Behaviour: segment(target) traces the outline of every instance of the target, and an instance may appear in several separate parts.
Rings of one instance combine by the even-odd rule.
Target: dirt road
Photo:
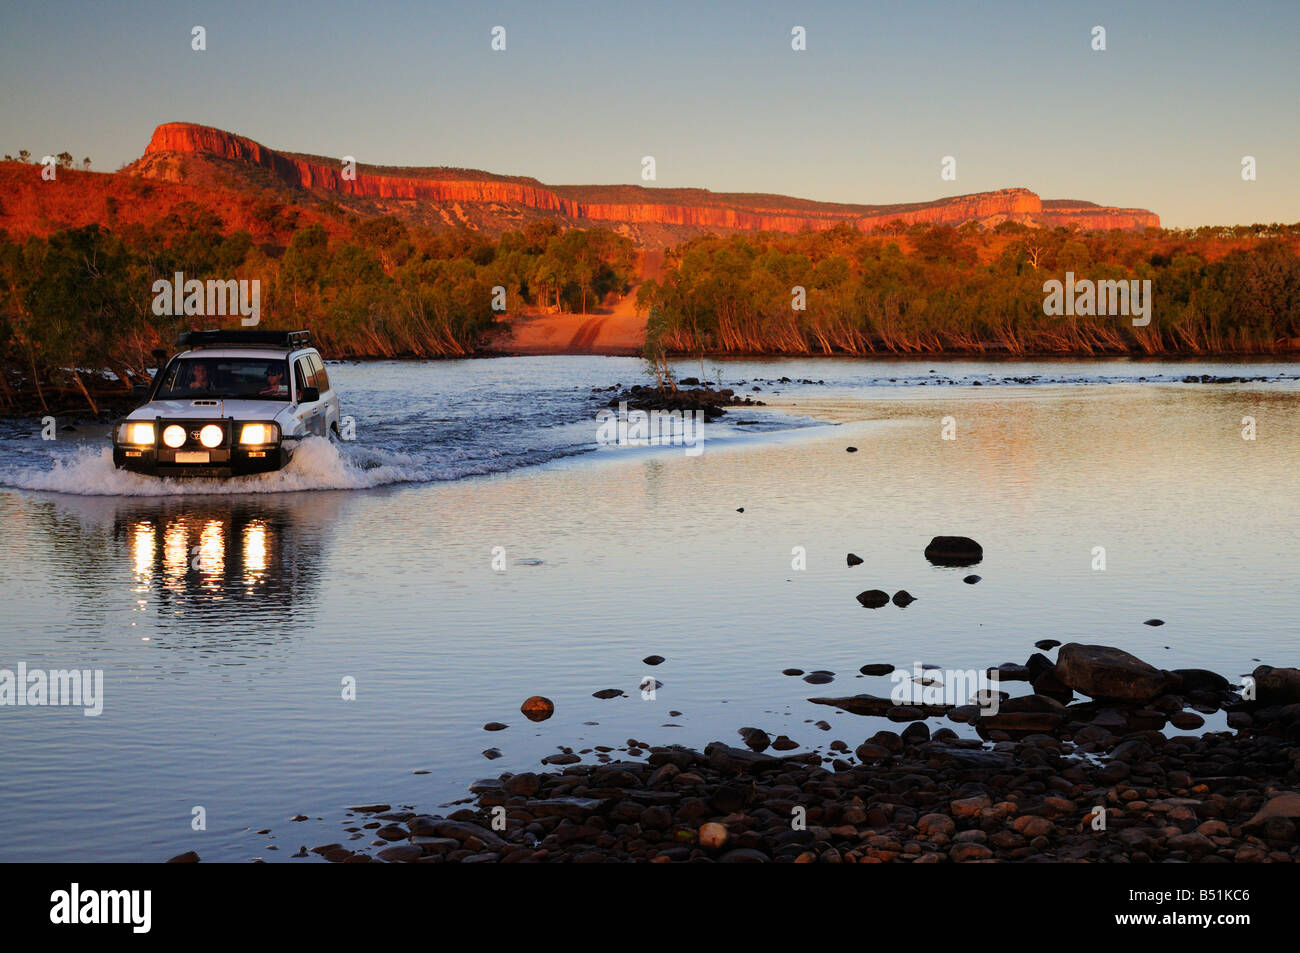
[[[640,355],[644,346],[645,315],[636,313],[637,285],[633,285],[629,292],[612,305],[588,314],[546,313],[521,313],[511,317],[511,336],[504,346],[509,352],[521,354],[573,354]],[[641,279],[659,276],[662,266],[662,254],[658,252],[645,252],[639,264]]]

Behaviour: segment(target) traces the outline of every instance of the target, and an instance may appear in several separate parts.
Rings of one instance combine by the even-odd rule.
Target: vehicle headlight
[[[124,425],[124,442],[139,445],[153,445],[155,441],[155,431],[152,423],[128,423]]]
[[[165,445],[171,448],[179,448],[186,442],[186,433],[184,428],[178,425],[174,424],[164,428],[162,438]]]
[[[205,425],[201,430],[199,439],[201,444],[207,448],[213,448],[221,444],[224,438],[224,431],[220,426],[213,424]]]
[[[243,424],[240,437],[240,443],[248,445],[260,445],[274,443],[278,436],[278,428],[275,424],[259,423]]]

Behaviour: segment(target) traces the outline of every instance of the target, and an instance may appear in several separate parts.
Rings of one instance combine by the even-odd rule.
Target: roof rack
[[[178,338],[178,345],[193,348],[233,346],[265,347],[272,348],[297,348],[310,346],[312,334],[307,330],[286,331],[244,330],[206,330],[181,333]]]

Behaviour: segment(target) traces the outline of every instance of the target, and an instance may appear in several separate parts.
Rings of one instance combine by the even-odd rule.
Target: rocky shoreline
[[[700,750],[629,741],[621,761],[610,748],[596,749],[594,765],[568,749],[542,760],[563,770],[504,774],[470,784],[473,803],[443,817],[377,804],[352,807],[344,824],[351,841],[370,841],[362,850],[331,842],[311,849],[330,862],[511,863],[597,862],[848,863],[1098,862],[1288,863],[1300,860],[1300,670],[1261,666],[1239,686],[1203,670],[1162,671],[1116,648],[1070,644],[1060,647],[1059,661],[989,669],[1032,682],[1034,693],[1002,701],[996,712],[973,705],[901,705],[869,695],[809,700],[908,724],[899,731],[877,730],[853,749],[837,739],[827,749],[776,757],[766,751],[792,747],[756,728],[740,729],[746,748],[715,742]],[[1227,710],[1231,731],[1166,735],[1161,729],[1181,715]],[[921,719],[941,714],[953,722],[972,722],[981,738],[961,738],[951,728],[930,729]],[[1066,705],[1059,698],[1085,684],[1100,696]],[[863,666],[878,675],[890,666]]]
[[[726,414],[726,408],[732,406],[765,406],[763,401],[737,395],[733,388],[712,388],[694,378],[688,378],[678,383],[685,385],[690,383],[698,386],[670,389],[647,385],[634,385],[628,389],[616,384],[606,388],[595,388],[592,392],[593,396],[602,400],[604,391],[617,394],[605,403],[606,407],[617,408],[622,404],[633,410],[658,411],[699,412],[709,422]]]

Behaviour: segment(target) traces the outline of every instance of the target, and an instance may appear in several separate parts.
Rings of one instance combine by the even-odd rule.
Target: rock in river
[[[541,696],[531,696],[522,703],[520,711],[531,721],[538,722],[549,719],[554,711],[554,703],[548,698]]]
[[[853,553],[848,553],[846,558],[847,566],[852,567],[861,564],[865,561],[862,558]]]
[[[936,565],[955,566],[966,566],[976,564],[982,560],[982,546],[971,538],[958,536],[935,536],[924,551],[925,558]]]
[[[917,599],[905,590],[899,590],[892,598],[893,604],[903,609]]]
[[[1146,702],[1164,693],[1175,678],[1169,673],[1155,667],[1120,649],[1107,646],[1068,643],[1059,649],[1054,675],[1059,682],[1073,690],[1097,699],[1133,702]]]
[[[882,590],[872,589],[858,594],[857,599],[862,606],[873,609],[881,607],[888,604],[890,600],[890,596]]]
[[[1258,701],[1267,704],[1288,704],[1300,702],[1300,669],[1275,667],[1260,664],[1251,674],[1256,686]]]

